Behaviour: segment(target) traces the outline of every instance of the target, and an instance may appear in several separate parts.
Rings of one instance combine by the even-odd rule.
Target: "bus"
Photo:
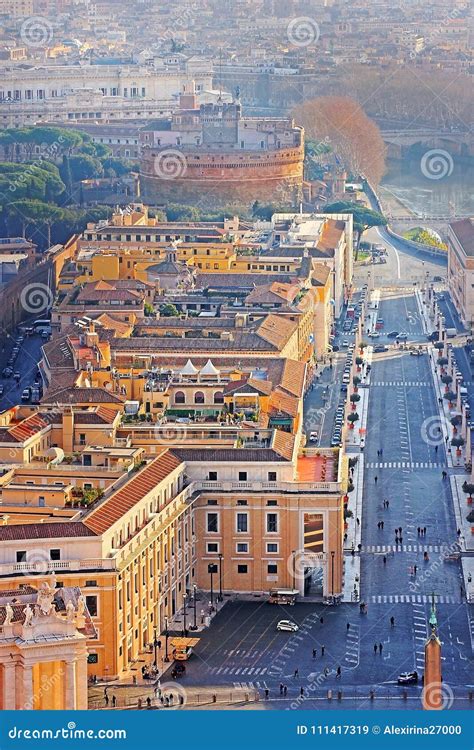
[[[269,597],[268,602],[272,604],[283,604],[294,605],[299,592],[297,589],[271,589],[269,593]]]

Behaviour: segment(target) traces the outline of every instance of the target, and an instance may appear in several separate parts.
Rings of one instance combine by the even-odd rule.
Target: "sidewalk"
[[[115,685],[108,685],[107,690],[108,704],[105,695],[104,688],[90,688],[88,698],[88,708],[98,710],[133,708],[168,710],[183,708],[192,708],[223,709],[233,706],[241,706],[251,703],[259,703],[260,698],[258,690],[250,687],[208,686],[187,686],[179,681],[169,680],[147,688]]]

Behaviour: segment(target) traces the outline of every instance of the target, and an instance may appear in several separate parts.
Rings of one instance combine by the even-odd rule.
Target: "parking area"
[[[0,353],[0,409],[6,409],[18,404],[39,402],[42,393],[40,380],[35,380],[38,370],[38,363],[41,357],[41,347],[45,340],[38,334],[27,336],[16,334],[6,339]]]

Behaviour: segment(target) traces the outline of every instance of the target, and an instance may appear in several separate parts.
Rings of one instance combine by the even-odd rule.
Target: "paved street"
[[[291,608],[276,607],[263,602],[229,602],[202,636],[183,682],[190,685],[244,685],[270,691],[270,701],[296,701],[302,687],[307,696],[301,705],[304,709],[325,698],[328,689],[347,691],[347,697],[358,695],[353,705],[366,705],[365,696],[374,688],[381,701],[399,700],[402,690],[395,682],[401,672],[416,669],[423,672],[423,647],[427,635],[432,591],[436,598],[440,637],[443,644],[443,678],[456,697],[455,706],[461,707],[472,679],[473,666],[468,605],[461,597],[460,561],[443,561],[443,550],[456,541],[456,527],[449,482],[440,475],[446,464],[444,444],[435,445],[430,427],[438,414],[428,354],[415,358],[383,335],[378,341],[392,344],[388,352],[373,355],[366,446],[359,459],[364,461],[364,487],[361,544],[361,599],[368,604],[368,614],[361,614],[358,604],[343,604],[335,608],[301,602]],[[409,332],[409,342],[426,341],[414,293],[383,291],[377,314],[385,321],[384,332],[394,329]],[[340,366],[326,370],[319,385],[307,395],[305,410],[308,421],[323,406],[322,395],[328,380],[330,397],[323,410],[323,445],[331,431],[333,410],[340,394]],[[277,620],[290,618],[301,626],[297,634],[277,632]],[[407,688],[411,707],[416,708],[421,686]],[[279,696],[280,682],[288,686],[288,699]],[[395,531],[402,526],[402,540],[396,542]],[[417,526],[426,527],[426,535],[419,536]],[[383,508],[383,501],[389,499],[389,509]]]
[[[24,388],[33,384],[36,371],[38,369],[37,364],[41,358],[41,347],[44,342],[39,334],[26,337],[20,349],[17,360],[13,366],[14,371],[18,371],[22,377],[17,385],[13,377],[6,379],[2,377],[2,370],[7,364],[13,346],[13,342],[12,338],[4,339],[4,350],[0,352],[0,382],[4,387],[4,391],[3,395],[0,399],[0,409],[3,410],[15,405],[21,403],[21,395]]]

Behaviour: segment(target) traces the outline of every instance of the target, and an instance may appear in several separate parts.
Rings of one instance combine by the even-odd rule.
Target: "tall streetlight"
[[[193,584],[193,607],[194,611],[193,618],[193,625],[192,629],[195,630],[197,629],[197,588],[196,584]]]
[[[185,592],[183,596],[183,629],[182,634],[185,638],[187,636],[186,621],[186,611],[187,593]]]
[[[155,627],[154,632],[154,639],[153,643],[154,651],[154,666],[157,667],[157,648],[162,646],[161,645],[161,641],[158,640],[157,634],[157,630]]]
[[[213,574],[217,572],[217,565],[213,563],[208,565],[208,571],[210,575],[210,598],[211,610],[213,609],[214,599]]]
[[[335,552],[333,549],[331,552],[331,576],[332,582],[331,586],[332,590],[332,595],[334,598],[334,564]]]
[[[219,552],[219,600],[221,603],[223,599],[222,584],[222,570],[223,554]]]
[[[165,616],[164,620],[165,624],[165,656],[164,660],[165,662],[169,662],[168,649],[168,639],[169,635],[168,622],[168,617]]]

